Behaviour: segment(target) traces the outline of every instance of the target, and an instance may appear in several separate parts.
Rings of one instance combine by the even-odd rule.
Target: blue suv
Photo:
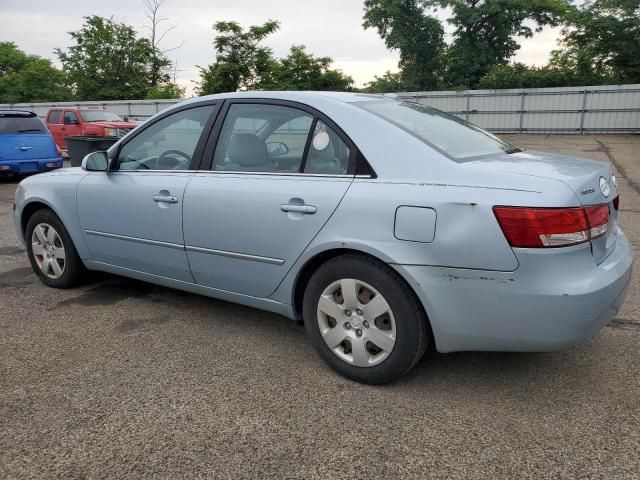
[[[0,175],[20,175],[36,173],[53,170],[64,166],[60,151],[56,145],[51,134],[44,123],[35,113],[28,111],[6,110],[0,110]]]

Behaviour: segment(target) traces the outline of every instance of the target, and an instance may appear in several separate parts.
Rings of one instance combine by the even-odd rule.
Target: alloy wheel
[[[32,233],[31,244],[33,255],[36,262],[42,273],[51,279],[58,279],[63,275],[65,268],[65,260],[66,254],[63,242],[57,231],[50,225],[46,223],[41,223],[36,225]]]

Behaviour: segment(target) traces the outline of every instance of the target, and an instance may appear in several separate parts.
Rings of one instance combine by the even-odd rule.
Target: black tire
[[[37,211],[31,216],[27,224],[25,237],[26,241],[28,257],[34,271],[41,281],[48,286],[55,288],[70,288],[77,285],[81,280],[86,270],[76,250],[72,240],[67,230],[61,221],[53,211],[45,208]],[[62,275],[58,278],[51,278],[42,271],[37,261],[33,251],[32,239],[34,230],[39,224],[46,224],[52,226],[56,231],[64,249],[65,255]]]
[[[305,328],[312,344],[320,356],[330,367],[343,376],[361,383],[377,385],[395,381],[410,370],[423,356],[431,340],[431,331],[425,314],[415,294],[398,273],[388,266],[372,258],[354,254],[350,254],[331,259],[316,270],[309,281],[305,291],[303,302],[303,313]],[[323,338],[318,323],[317,309],[320,297],[325,290],[336,281],[350,278],[365,282],[377,290],[387,302],[395,320],[396,335],[395,344],[391,352],[382,362],[372,366],[361,367],[356,366],[344,360],[331,350]]]

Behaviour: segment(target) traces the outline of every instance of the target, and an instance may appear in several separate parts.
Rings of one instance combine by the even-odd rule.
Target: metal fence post
[[[468,123],[469,120],[470,108],[470,93],[471,92],[467,91],[466,96],[466,104],[465,119]]]
[[[584,89],[583,94],[582,105],[580,119],[580,125],[579,132],[582,136],[583,133],[584,127],[584,121],[586,109],[586,102],[588,93],[588,89]]]
[[[523,133],[523,126],[524,116],[525,110],[524,112],[525,100],[525,96],[526,94],[525,90],[522,90],[521,95],[520,113],[519,122],[519,133]]]

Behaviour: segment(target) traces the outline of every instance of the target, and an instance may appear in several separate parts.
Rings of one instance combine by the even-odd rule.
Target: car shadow
[[[26,176],[15,175],[11,175],[3,174],[1,175],[0,176],[0,184],[17,184]]]
[[[575,348],[591,348],[583,346],[558,352],[543,353],[475,352],[439,353],[431,349],[414,368],[397,382],[392,384],[391,388],[418,388],[426,390],[443,389],[468,395],[470,391],[487,392],[495,388],[528,394],[537,389],[562,388],[569,373],[581,368],[581,355],[575,356]],[[210,312],[216,312],[209,322],[217,322],[217,327],[224,326],[227,319],[230,327],[242,325],[241,331],[253,331],[260,330],[268,337],[284,336],[282,344],[274,344],[273,348],[294,344],[301,347],[275,353],[293,364],[304,363],[312,347],[306,336],[304,327],[282,316],[233,303],[100,272],[90,272],[88,280],[75,296],[61,300],[49,309],[58,310],[73,306],[90,307],[109,307],[128,299],[132,299],[159,304],[164,308],[176,307],[207,318]],[[320,362],[316,362],[323,371],[315,373],[340,377]],[[134,329],[131,320],[118,329],[121,334]],[[189,323],[193,321],[189,315],[171,320]],[[159,324],[168,322],[166,315]]]

